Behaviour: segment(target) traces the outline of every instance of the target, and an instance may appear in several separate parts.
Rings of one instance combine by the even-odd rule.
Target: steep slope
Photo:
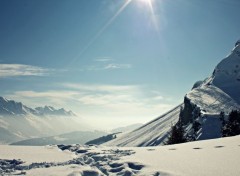
[[[214,70],[213,74],[208,78],[200,83],[195,83],[194,88],[188,93],[186,95],[184,100],[183,119],[182,119],[185,124],[189,123],[192,119],[193,112],[197,107],[203,115],[206,114],[218,114],[222,111],[228,114],[231,110],[240,108],[240,75],[240,44],[236,42],[236,46],[233,49],[230,54],[219,63]]]
[[[234,48],[230,54],[217,65],[215,69],[213,74],[210,79],[210,84],[212,84],[221,89],[232,98],[239,103],[240,103],[240,56],[240,44],[238,43]]]
[[[185,135],[195,140],[200,140],[216,138],[221,136],[221,122],[219,118],[220,111],[224,111],[227,115],[231,110],[240,108],[240,45],[240,41],[238,41],[230,54],[217,65],[212,75],[204,81],[199,81],[194,84],[193,88],[184,98],[184,102],[182,106],[181,117],[180,118],[184,125],[185,131]],[[115,146],[113,145],[122,146],[144,146],[163,145],[165,140],[168,136],[171,125],[175,125],[179,118],[180,112],[180,108],[179,106],[160,117],[134,131],[124,134],[105,144],[106,145]],[[196,122],[200,124],[200,128],[196,130],[193,126]]]
[[[131,132],[120,135],[119,137],[109,142],[104,144],[104,145],[111,146],[153,146],[161,144],[165,141],[167,137],[172,125],[173,125],[177,122],[179,118],[180,108],[182,104],[174,108],[170,111],[159,117],[150,122]]]

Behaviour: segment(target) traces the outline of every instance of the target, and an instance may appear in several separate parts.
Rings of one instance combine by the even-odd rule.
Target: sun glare
[[[140,1],[147,4],[152,5],[152,0],[138,0]]]
[[[136,0],[142,3],[145,3],[149,8],[151,12],[151,15],[154,26],[158,32],[158,24],[154,11],[154,6],[153,8],[154,4],[154,0]]]
[[[152,1],[154,0],[137,0],[139,1],[146,4],[147,5],[148,5],[152,13],[153,13],[153,2]]]

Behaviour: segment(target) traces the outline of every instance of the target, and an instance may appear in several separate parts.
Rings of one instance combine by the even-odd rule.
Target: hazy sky
[[[234,0],[102,0],[0,0],[0,96],[16,100],[33,107],[45,105],[49,105],[71,109],[80,116],[90,121],[94,121],[96,125],[103,124],[110,127],[140,122],[147,122],[182,102],[184,96],[191,88],[195,81],[203,79],[210,75],[217,63],[227,55],[233,47],[235,42],[240,38],[240,25],[239,21],[240,11],[240,0]]]

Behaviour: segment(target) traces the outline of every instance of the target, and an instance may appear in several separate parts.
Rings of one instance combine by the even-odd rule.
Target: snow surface
[[[166,139],[170,130],[172,125],[175,125],[179,118],[180,106],[182,106],[182,104],[174,108],[170,111],[163,115],[144,125],[137,129],[131,132],[119,135],[117,138],[109,142],[103,144],[103,145],[110,146],[136,146],[134,147],[141,146],[158,145],[163,143]]]
[[[232,109],[239,109],[240,107],[239,102],[240,104],[240,49],[240,45],[236,45],[233,49],[231,53],[217,65],[211,77],[209,78],[196,88],[189,92],[186,96],[191,102],[193,104],[197,105],[200,109],[206,111],[204,112],[215,114],[215,113],[219,114],[219,112],[223,111],[228,114]]]
[[[236,109],[240,108],[239,104],[234,100],[227,94],[217,87],[212,85],[203,85],[199,87],[194,89],[187,94],[186,97],[190,100],[192,104],[197,105],[201,110],[211,114],[218,114],[222,111],[226,112],[224,113],[229,113],[232,109]]]
[[[227,57],[220,62],[216,67],[214,72],[211,78],[211,83],[217,87],[221,89],[231,97],[237,101],[239,104],[240,102],[240,55],[240,45],[238,44]]]
[[[41,162],[60,162],[67,161],[73,158],[74,156],[74,154],[68,151],[61,151],[55,146],[45,146],[39,147],[31,146],[16,146],[4,145],[0,145],[0,159],[20,159],[24,161],[26,165],[27,164],[30,164],[36,162],[40,163]]]
[[[125,175],[158,176],[162,175],[171,176],[224,176],[235,176],[239,175],[240,171],[239,163],[240,159],[240,136],[234,136],[236,137],[222,138],[174,145],[151,147],[115,147],[93,146],[69,145],[49,146],[44,147],[4,146],[0,146],[0,174],[15,174],[38,175],[67,175],[72,176],[74,175],[85,176],[118,175]],[[21,159],[19,160],[12,160],[14,159]]]

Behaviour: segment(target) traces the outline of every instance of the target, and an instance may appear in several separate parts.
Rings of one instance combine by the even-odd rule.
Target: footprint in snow
[[[215,146],[215,148],[223,148],[225,146]]]
[[[195,150],[203,149],[199,147],[196,147],[192,149],[197,149]]]
[[[81,174],[83,176],[102,176],[102,174],[95,170],[83,170]],[[75,175],[75,174],[74,173],[74,175]]]
[[[111,164],[108,165],[112,168],[116,168],[119,167],[123,165],[122,163],[113,163]]]
[[[160,176],[161,175],[160,172],[156,172],[153,176]]]
[[[121,167],[112,168],[108,171],[110,172],[115,173],[118,173],[125,169],[125,167],[123,166],[119,166]]]
[[[156,149],[147,149],[147,151],[154,151]]]
[[[138,170],[138,171],[142,169],[144,166],[144,165],[136,163],[130,162],[128,163],[127,163],[129,168],[133,169],[134,170]]]
[[[176,148],[171,148],[168,150],[176,150]]]

